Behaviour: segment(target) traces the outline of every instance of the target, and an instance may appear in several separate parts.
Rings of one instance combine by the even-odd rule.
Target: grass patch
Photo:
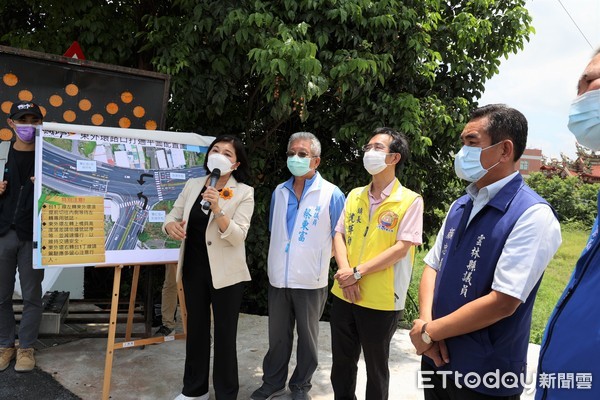
[[[589,232],[581,229],[572,229],[568,226],[563,226],[562,234],[563,243],[547,268],[538,291],[533,311],[530,342],[540,344],[546,324],[573,271],[576,262],[589,236]],[[421,250],[416,253],[415,264],[406,302],[405,313],[401,326],[409,329],[414,319],[418,317],[417,306],[418,302],[418,291],[419,283],[424,266],[423,259],[427,251]]]
[[[556,304],[571,276],[572,272],[589,236],[589,231],[562,229],[562,236],[563,241],[557,253],[547,268],[538,291],[536,300],[533,311],[530,342],[540,344],[548,320]]]

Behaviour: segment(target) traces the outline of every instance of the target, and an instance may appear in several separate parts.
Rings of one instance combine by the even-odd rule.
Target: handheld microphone
[[[210,177],[209,186],[214,187],[215,187],[220,177],[221,173],[220,169],[218,168],[214,168],[211,173]],[[203,200],[202,208],[205,210],[209,210],[211,205],[210,201]]]

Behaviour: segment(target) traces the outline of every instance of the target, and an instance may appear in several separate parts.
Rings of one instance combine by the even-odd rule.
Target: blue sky
[[[596,48],[600,47],[600,0],[528,0],[526,6],[533,19],[532,23],[536,31],[518,54],[511,54],[507,60],[501,60],[500,73],[487,82],[485,92],[479,102],[480,105],[492,103],[505,103],[523,112],[529,123],[528,147],[541,149],[546,157],[559,157],[561,152],[571,158],[575,157],[576,150],[574,137],[567,128],[568,115],[570,103],[576,97],[576,84],[579,76]],[[577,27],[571,20],[561,5],[561,2],[578,25]],[[578,30],[578,26],[592,46],[588,44],[586,40]]]

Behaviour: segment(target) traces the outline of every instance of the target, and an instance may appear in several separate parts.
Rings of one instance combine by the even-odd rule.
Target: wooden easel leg
[[[121,274],[123,266],[116,266],[114,272],[113,289],[111,305],[111,309],[109,323],[109,329],[106,354],[104,376],[102,399],[107,400],[109,399],[110,388],[112,369],[113,359],[115,347],[116,326],[117,322],[118,308]]]
[[[130,341],[132,333],[133,326],[133,322],[137,292],[138,282],[139,282],[140,266],[135,264],[130,294],[129,305],[127,319],[125,341]]]

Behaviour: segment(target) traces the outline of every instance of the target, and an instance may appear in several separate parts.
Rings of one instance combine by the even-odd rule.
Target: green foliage
[[[149,234],[147,232],[143,231],[138,235],[138,239],[142,242],[147,242],[150,238]]]
[[[547,268],[539,288],[533,310],[532,322],[530,338],[530,342],[540,344],[548,320],[557,302],[570,278],[576,263],[584,247],[590,232],[591,224],[584,230],[562,229],[563,242],[557,253]]]
[[[423,195],[426,207],[425,230],[432,235],[441,225],[442,214],[434,211],[445,208],[454,196],[448,193],[458,187],[452,166],[451,152],[459,148],[459,134],[488,79],[497,73],[501,58],[520,50],[533,31],[524,0],[447,0],[287,0],[197,1],[193,0],[94,2],[87,0],[67,3],[49,0],[6,0],[12,12],[0,20],[0,43],[62,55],[72,40],[78,40],[89,60],[150,69],[171,75],[167,129],[188,131],[200,129],[208,134],[239,133],[251,157],[256,207],[247,246],[253,281],[247,293],[251,308],[266,312],[266,286],[267,220],[270,195],[276,184],[288,178],[284,154],[289,134],[300,130],[314,132],[323,144],[320,172],[345,192],[370,180],[362,166],[360,149],[374,128],[387,125],[405,133],[410,139],[412,156],[400,176],[402,183]]]
[[[72,141],[64,139],[58,138],[46,138],[45,140],[52,144],[53,145],[65,150],[70,151],[72,146]]]
[[[78,41],[82,48],[87,59],[129,67],[150,69],[149,60],[151,55],[140,53],[141,42],[136,34],[144,28],[141,22],[142,16],[155,11],[167,11],[162,1],[144,1],[104,2],[100,5],[95,1],[90,0],[66,1],[44,0],[4,0],[2,7],[5,11],[0,19],[0,44],[54,54],[62,55],[73,41]]]
[[[93,154],[96,149],[96,144],[97,143],[89,141],[91,142],[84,142],[84,143],[80,145],[80,149],[81,153],[87,157],[88,157],[92,154]],[[64,141],[72,143],[72,141],[68,140]]]
[[[561,222],[579,222],[585,227],[592,226],[597,213],[597,197],[600,190],[600,184],[588,184],[584,183],[577,177],[568,177],[563,179],[558,176],[548,178],[542,173],[537,172],[531,174],[527,180],[527,184],[550,203],[556,211]]]

